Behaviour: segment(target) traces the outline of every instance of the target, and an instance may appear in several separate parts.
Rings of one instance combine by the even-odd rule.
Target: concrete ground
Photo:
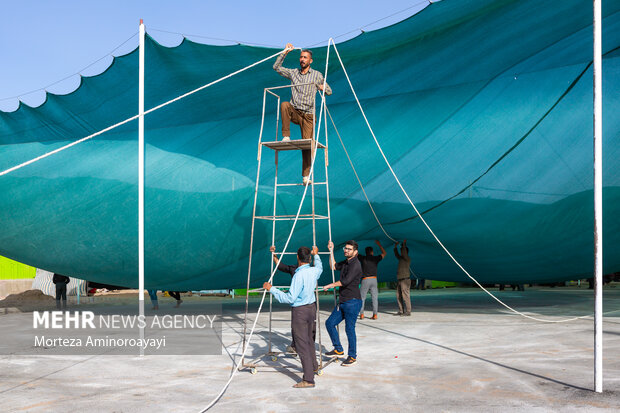
[[[336,411],[389,412],[396,411],[451,412],[615,412],[620,410],[620,311],[608,314],[604,321],[604,393],[593,393],[593,322],[592,318],[562,323],[540,323],[511,314],[479,290],[472,288],[413,291],[414,314],[410,317],[393,316],[397,309],[393,291],[381,291],[379,319],[358,321],[358,364],[347,368],[334,363],[326,367],[313,389],[295,389],[291,387],[300,377],[300,364],[289,356],[274,363],[268,357],[264,364],[272,364],[277,368],[261,368],[255,376],[244,370],[237,373],[227,391],[211,411],[218,412],[265,411]],[[219,300],[223,305],[223,341],[226,347],[219,356],[64,356],[4,354],[0,356],[0,412],[199,412],[218,394],[232,371],[232,359],[237,359],[241,351],[239,342],[245,304],[245,299],[189,297],[183,305],[192,305],[193,300]],[[517,309],[552,320],[593,313],[593,292],[584,288],[563,287],[559,288],[526,288],[525,292],[493,291],[500,298]],[[275,346],[283,349],[290,340],[290,312],[286,306],[277,306],[274,313]],[[249,352],[259,354],[265,351],[268,314],[262,313]],[[620,310],[620,286],[605,287],[604,312]],[[17,314],[0,315],[3,337],[20,334],[20,329],[10,322]],[[321,298],[322,321],[326,319],[333,305],[333,297],[325,296]],[[323,348],[330,351],[329,339],[322,324]],[[160,299],[160,306],[173,306],[173,299]],[[251,310],[256,311],[258,299],[252,297]],[[341,334],[346,347],[343,328]]]

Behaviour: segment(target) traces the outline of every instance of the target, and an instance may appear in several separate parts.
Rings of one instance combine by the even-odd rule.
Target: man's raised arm
[[[317,279],[319,278],[323,270],[322,262],[318,253],[318,247],[314,245],[311,252],[313,256],[313,260],[315,271],[317,275]]]
[[[394,245],[394,253],[397,259],[401,259],[402,258],[401,256],[398,252],[398,248],[399,242],[397,241]]]
[[[386,254],[386,252],[382,245],[381,244],[378,240],[375,240],[375,242],[378,246],[380,248],[381,254],[382,259],[385,258]]]
[[[284,60],[287,55],[290,51],[294,49],[293,45],[291,43],[287,43],[284,50],[278,57],[273,65],[273,69],[282,76],[291,79],[292,77],[291,72],[295,69],[289,69],[282,66]]]
[[[406,238],[403,242],[403,245],[401,249],[402,254],[404,259],[408,261],[409,261],[408,249],[407,245],[407,241]]]

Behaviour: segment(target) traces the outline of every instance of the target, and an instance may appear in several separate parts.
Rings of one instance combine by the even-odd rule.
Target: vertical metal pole
[[[315,200],[314,181],[315,183],[314,172],[315,152],[314,148],[316,147],[315,142],[315,138],[318,142],[317,134],[319,133],[315,134],[316,122],[316,92],[313,98],[313,124],[311,146],[311,165],[313,166],[311,172],[309,179],[311,179],[311,191],[312,217],[313,239],[313,246],[316,246],[316,230],[315,207]]]
[[[268,344],[268,353],[271,354],[272,352],[272,313],[273,295],[269,293],[269,323]]]
[[[595,391],[599,393],[603,392],[603,344],[602,340],[603,304],[603,294],[602,289],[603,285],[602,274],[603,241],[602,202],[602,58],[601,35],[601,0],[593,0],[594,10],[594,29],[593,66],[594,100],[593,104],[594,116],[594,222],[594,268],[595,290],[595,328],[594,351]]]
[[[139,129],[138,144],[138,199],[139,251],[139,314],[141,319],[144,318],[144,290],[145,286],[144,279],[145,271],[144,248],[144,192],[145,170],[145,153],[144,149],[145,145],[144,132],[144,76],[145,54],[145,27],[141,18],[139,29],[139,112],[138,125]],[[144,328],[143,323],[140,323],[140,338],[144,340]],[[144,349],[140,346],[140,356],[144,356]]]
[[[275,137],[275,141],[279,140],[278,139],[278,130],[280,111],[280,98],[278,95],[277,102],[276,120]]]
[[[275,170],[274,187],[273,204],[272,227],[272,241],[271,245],[275,247],[275,231],[276,223],[277,201],[278,168],[279,151],[275,149]],[[273,295],[269,294],[269,335],[268,337],[269,341],[268,352],[271,353],[272,351],[272,310],[272,299]],[[271,258],[271,270],[270,274],[274,274],[274,269],[273,252]],[[277,132],[277,125],[276,130]]]
[[[329,144],[328,146],[327,123],[327,112],[328,110],[325,102],[325,126],[326,140],[324,152],[325,160],[325,171],[326,193],[327,203],[328,225],[329,241],[333,242],[332,237],[331,216],[329,187],[328,170],[329,159],[328,150]],[[330,264],[330,266],[332,277],[332,283],[336,282],[335,281],[335,273],[333,268]],[[337,297],[336,288],[333,289],[334,299],[334,305],[337,306]],[[335,257],[332,250],[330,255],[330,259],[335,261]],[[328,54],[329,52],[330,43],[334,43],[331,38],[328,42]],[[327,73],[327,66],[326,68],[326,75]]]
[[[274,185],[273,204],[272,227],[272,241],[271,245],[275,247],[275,229],[276,225],[277,199],[278,174],[278,167],[279,151],[275,149],[275,174]],[[272,262],[273,260],[273,253],[272,255]]]
[[[319,368],[322,369],[323,365],[322,341],[321,334],[320,302],[319,289],[317,288],[315,292],[316,298],[316,331],[318,335],[319,349]],[[314,256],[313,259],[314,261]]]

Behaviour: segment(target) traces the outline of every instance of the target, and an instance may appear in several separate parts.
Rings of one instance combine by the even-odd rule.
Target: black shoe
[[[396,316],[401,316],[404,314],[401,312],[399,312],[392,315]]]
[[[356,358],[349,356],[345,361],[341,363],[341,366],[347,367],[352,365],[356,363]]]
[[[339,358],[344,357],[344,352],[342,351],[338,351],[335,349],[331,351],[325,353],[325,356],[330,357],[337,357]]]

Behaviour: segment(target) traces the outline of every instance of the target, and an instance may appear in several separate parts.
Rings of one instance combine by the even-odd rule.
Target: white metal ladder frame
[[[329,199],[327,118],[325,117],[325,146],[314,140],[318,131],[315,114],[313,111],[313,132],[312,139],[306,139],[286,141],[278,141],[278,130],[280,114],[280,96],[272,91],[274,90],[306,85],[300,84],[265,88],[263,95],[263,109],[259,136],[257,161],[258,161],[252,218],[252,225],[250,241],[248,272],[246,290],[246,301],[243,332],[243,348],[245,348],[247,337],[247,327],[250,292],[261,291],[262,289],[250,290],[255,219],[272,220],[272,246],[275,246],[275,231],[276,221],[296,219],[294,215],[277,216],[277,187],[282,186],[295,186],[303,184],[278,184],[278,155],[281,150],[304,150],[306,145],[310,147],[313,164],[317,151],[322,148],[324,152],[325,182],[316,183],[314,177],[314,168],[309,178],[311,182],[311,192],[312,214],[300,214],[298,219],[312,219],[313,239],[313,245],[316,245],[316,219],[327,220],[329,241],[332,241],[330,203]],[[275,171],[273,201],[273,216],[256,216],[256,209],[263,145],[275,151]],[[268,93],[277,99],[275,142],[262,142],[265,118],[266,98]],[[245,355],[239,365],[239,369],[249,368],[253,375],[257,372],[257,367],[275,367],[267,365],[260,366],[255,362],[269,355],[273,361],[277,361],[277,356],[286,353],[272,351],[272,308],[273,298],[270,293],[269,302],[269,319],[268,352],[255,358],[249,363],[245,363]],[[314,184],[326,185],[327,216],[315,214],[315,193]],[[316,324],[319,347],[319,375],[322,375],[323,361],[320,318],[319,295],[319,288],[315,291],[317,308],[316,317]],[[332,282],[335,282],[335,273],[328,258],[328,262],[332,275]],[[332,256],[330,251],[323,251],[318,254]],[[274,261],[272,252],[271,267],[271,274],[274,270]],[[285,252],[284,255],[296,255],[296,252]],[[334,288],[334,302],[337,303],[336,290]],[[316,108],[316,96],[312,105]]]

